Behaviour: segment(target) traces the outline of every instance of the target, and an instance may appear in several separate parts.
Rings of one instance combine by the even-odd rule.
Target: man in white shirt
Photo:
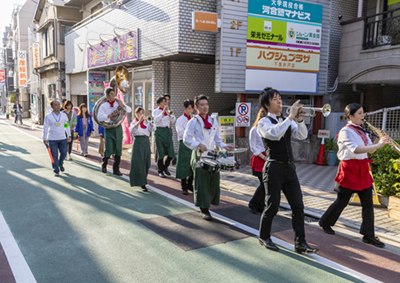
[[[214,150],[215,145],[222,149],[224,148],[230,150],[234,149],[234,145],[226,145],[222,140],[220,130],[217,121],[208,115],[209,108],[208,99],[205,95],[200,95],[195,98],[195,106],[199,114],[192,119],[191,119],[187,125],[184,134],[183,141],[186,146],[193,150],[191,161],[192,169],[194,173],[194,204],[200,208],[202,218],[206,220],[212,220],[212,217],[209,211],[210,204],[219,205],[220,191],[220,172],[211,172],[201,168],[197,168],[196,164],[200,157],[200,153],[202,153],[203,158],[207,158],[209,150]]]
[[[50,149],[54,162],[52,165],[55,176],[59,176],[59,171],[63,172],[66,170],[63,166],[64,160],[67,154],[67,143],[71,141],[71,134],[69,122],[67,115],[64,113],[60,112],[60,103],[56,100],[51,101],[51,107],[53,111],[45,116],[43,128],[43,141],[45,145],[50,147]],[[60,157],[58,157],[58,151],[60,151]]]
[[[122,153],[123,130],[121,124],[115,128],[105,128],[105,146],[106,148],[103,159],[102,170],[103,173],[107,173],[107,166],[108,160],[113,153],[114,155],[113,174],[119,176],[123,175],[119,169]],[[108,87],[105,91],[107,102],[102,104],[97,115],[97,119],[100,121],[105,121],[109,122],[111,117],[116,116],[119,114],[118,107],[124,108],[127,113],[131,113],[131,108],[118,99],[115,98],[116,94],[114,88]]]
[[[291,145],[291,137],[301,140],[307,138],[307,128],[302,120],[303,110],[299,100],[294,103],[290,109],[290,116],[286,118],[281,117],[282,105],[282,100],[280,94],[277,90],[271,88],[267,88],[261,93],[260,102],[262,107],[268,112],[268,116],[261,119],[258,124],[257,128],[258,134],[262,137],[266,151],[267,160],[263,169],[263,177],[266,194],[266,206],[262,214],[260,226],[259,243],[266,248],[275,251],[279,250],[270,238],[272,222],[279,209],[281,190],[285,194],[292,211],[292,225],[295,232],[295,251],[299,253],[315,253],[319,249],[312,248],[308,245],[305,239],[304,218],[304,207],[300,185],[293,162],[293,157]]]
[[[193,173],[190,165],[190,161],[192,153],[191,149],[184,145],[183,141],[183,137],[186,126],[191,119],[194,107],[194,102],[188,99],[183,102],[184,111],[183,115],[177,119],[176,124],[176,131],[178,135],[178,140],[179,144],[176,171],[176,178],[181,180],[181,184],[182,194],[188,195],[188,190],[193,191]]]
[[[172,159],[175,155],[170,127],[175,122],[176,118],[174,115],[169,115],[169,108],[166,104],[165,96],[159,96],[156,101],[158,108],[153,111],[154,122],[156,126],[155,137],[156,146],[158,155],[158,159],[157,163],[158,167],[158,173],[161,178],[166,178],[165,174],[166,175],[170,176],[171,174],[168,169],[169,166]],[[167,156],[167,157],[164,164],[164,157]]]

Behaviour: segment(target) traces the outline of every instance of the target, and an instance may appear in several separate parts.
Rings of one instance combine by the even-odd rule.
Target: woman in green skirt
[[[135,115],[136,119],[131,123],[130,128],[131,133],[133,137],[132,152],[131,159],[130,182],[130,186],[140,186],[143,192],[147,192],[146,183],[147,185],[147,177],[148,173],[151,163],[151,158],[150,143],[149,139],[150,133],[155,131],[156,128],[154,127],[153,123],[146,123],[145,120],[144,108],[138,107],[135,111]]]

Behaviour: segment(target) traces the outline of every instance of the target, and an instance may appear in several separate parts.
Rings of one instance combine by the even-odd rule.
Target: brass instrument
[[[153,116],[150,115],[145,118],[145,119],[147,123],[154,123],[154,119]]]
[[[380,138],[382,138],[386,136],[389,136],[382,130],[377,128],[368,122],[364,119],[363,120],[364,122],[373,132],[375,134]],[[389,144],[396,152],[400,154],[400,145],[395,141],[391,138],[390,137],[390,142]]]
[[[110,122],[104,121],[98,121],[97,117],[100,106],[107,101],[106,94],[102,98],[97,101],[93,109],[93,117],[97,124],[105,128],[109,128],[109,129],[118,127],[122,123],[126,116],[126,111],[118,105],[118,115],[114,116],[110,118]],[[121,65],[117,67],[115,76],[110,80],[110,87],[114,89],[114,90],[117,95],[118,88],[121,92],[125,93],[129,92],[131,87],[130,82],[130,78],[129,71],[123,66]]]
[[[325,104],[322,108],[310,107],[302,107],[302,110],[309,110],[312,112],[309,114],[305,114],[301,116],[306,117],[315,117],[316,115],[315,111],[316,112],[322,112],[322,114],[324,117],[328,117],[330,115],[331,111],[331,107],[329,104]],[[287,107],[286,113],[289,114],[290,114],[290,110],[291,106],[283,105],[281,106],[283,107]],[[297,115],[295,116],[299,116],[301,109]]]
[[[168,110],[168,113],[170,117],[175,117],[175,111],[171,110]]]

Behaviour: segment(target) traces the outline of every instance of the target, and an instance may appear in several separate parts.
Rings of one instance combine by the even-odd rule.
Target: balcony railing
[[[366,17],[364,20],[365,25],[364,30],[363,49],[369,49],[381,46],[390,45],[395,45],[400,44],[400,8],[388,11],[374,15]]]

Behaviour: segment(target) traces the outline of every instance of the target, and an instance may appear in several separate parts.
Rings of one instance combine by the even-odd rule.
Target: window
[[[60,44],[65,44],[65,34],[69,32],[72,28],[72,26],[66,25],[61,25],[60,28]]]
[[[53,47],[54,43],[53,38],[53,27],[51,26],[46,31],[42,33],[42,42],[43,58],[47,57],[48,56],[53,53],[54,48]]]
[[[97,12],[103,8],[103,3],[101,2],[91,8],[91,15],[92,15]]]

